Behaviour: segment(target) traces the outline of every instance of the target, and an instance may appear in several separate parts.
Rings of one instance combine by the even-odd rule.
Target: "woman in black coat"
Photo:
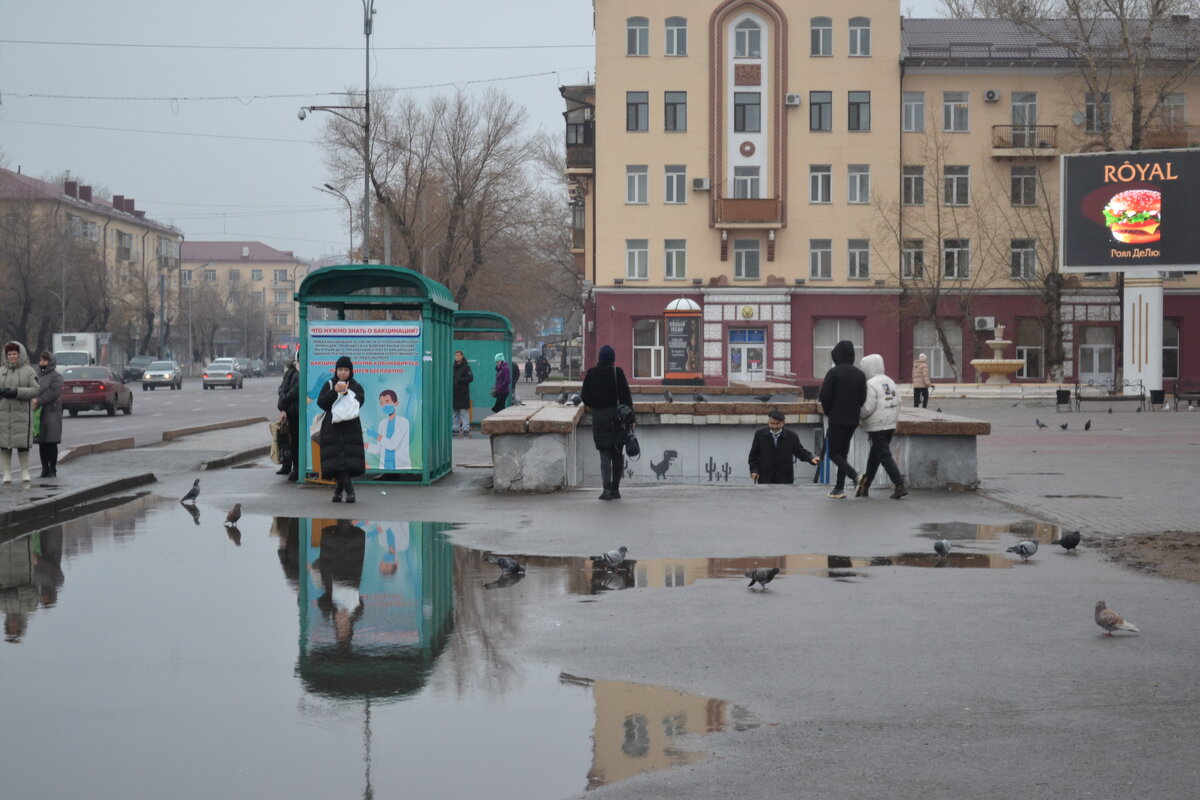
[[[470,388],[473,381],[473,374],[465,355],[462,350],[456,350],[454,357],[452,395],[452,404],[453,414],[452,431],[454,435],[469,439],[470,433],[470,419],[471,399]]]
[[[284,454],[278,474],[287,475],[289,481],[296,481],[298,477],[299,449],[299,402],[300,386],[297,360],[289,361],[277,392],[278,396],[277,408],[286,420],[288,426],[289,444],[288,451]]]
[[[624,468],[623,449],[625,445],[627,432],[618,417],[617,408],[619,404],[632,405],[630,389],[623,371],[615,365],[615,352],[611,346],[605,344],[600,350],[598,364],[588,370],[584,378],[581,397],[592,413],[592,432],[595,445],[600,454],[603,491],[599,500],[620,499],[619,486],[622,472]]]
[[[317,399],[317,405],[324,412],[319,437],[321,452],[321,471],[324,476],[332,476],[335,480],[335,490],[332,501],[341,503],[344,491],[347,503],[353,503],[357,500],[351,479],[365,473],[365,446],[360,417],[337,423],[333,421],[332,407],[340,396],[350,393],[358,400],[360,410],[365,399],[364,389],[353,377],[353,366],[350,357],[342,356],[336,361],[334,377],[325,383]]]
[[[58,450],[62,431],[62,411],[61,396],[63,384],[63,378],[56,368],[56,360],[51,352],[41,352],[38,364],[38,394],[32,407],[41,409],[40,431],[34,440],[39,444],[40,459],[42,467],[41,478],[57,477]]]

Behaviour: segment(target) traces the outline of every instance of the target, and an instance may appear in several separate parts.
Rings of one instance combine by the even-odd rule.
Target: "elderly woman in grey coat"
[[[39,357],[38,366],[38,393],[32,404],[33,408],[42,410],[39,432],[35,439],[39,446],[40,460],[42,465],[41,478],[57,477],[58,450],[62,431],[62,410],[61,397],[63,385],[63,378],[56,368],[56,360],[51,353],[43,351]]]
[[[22,482],[29,482],[31,478],[28,471],[29,450],[32,442],[32,402],[38,394],[38,377],[30,362],[25,347],[18,342],[10,341],[4,344],[4,360],[0,367],[0,467],[2,471],[4,484],[11,483],[11,451],[17,448]]]

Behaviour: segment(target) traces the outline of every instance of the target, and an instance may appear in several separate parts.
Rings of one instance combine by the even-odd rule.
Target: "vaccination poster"
[[[422,331],[420,322],[331,321],[309,324],[307,335],[307,374],[306,421],[310,435],[318,429],[313,425],[320,410],[315,402],[323,386],[333,378],[335,363],[340,356],[348,356],[353,362],[353,377],[364,388],[364,400],[360,415],[366,449],[367,474],[422,468]]]

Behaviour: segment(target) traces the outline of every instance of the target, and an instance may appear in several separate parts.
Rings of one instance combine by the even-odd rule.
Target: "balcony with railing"
[[[993,157],[1053,157],[1058,155],[1057,135],[1058,125],[994,125],[992,131]]]
[[[568,144],[566,147],[566,165],[568,169],[589,170],[594,169],[595,165],[595,149],[594,145],[586,144]]]
[[[1143,133],[1143,147],[1149,149],[1166,149],[1200,147],[1200,125],[1191,125],[1182,124],[1160,125],[1147,128]]]
[[[748,226],[761,225],[765,227],[782,227],[782,213],[783,204],[780,198],[728,198],[718,197],[715,201],[715,222],[718,227],[727,226]]]

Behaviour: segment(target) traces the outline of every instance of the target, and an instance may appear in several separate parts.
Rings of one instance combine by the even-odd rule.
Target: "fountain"
[[[993,351],[992,357],[988,359],[974,359],[969,362],[978,372],[986,373],[988,377],[981,383],[990,384],[1007,384],[1011,383],[1009,376],[1023,368],[1025,364],[1025,359],[1006,359],[1001,357],[1001,352],[1013,343],[1003,338],[1005,329],[1005,325],[995,325],[993,338],[985,342]]]

